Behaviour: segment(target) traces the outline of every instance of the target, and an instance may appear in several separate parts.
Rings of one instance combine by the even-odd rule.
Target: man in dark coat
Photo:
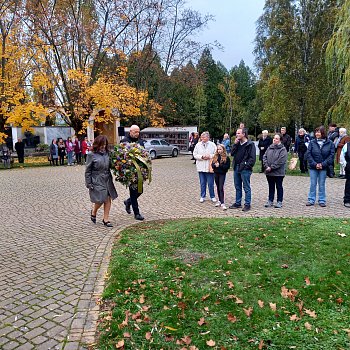
[[[291,140],[291,136],[286,133],[286,127],[281,127],[281,134],[282,136],[281,141],[282,143],[285,147],[287,151],[288,152],[289,152],[292,139]]]
[[[260,173],[264,173],[263,157],[268,147],[272,144],[272,140],[270,136],[268,136],[268,132],[267,130],[263,130],[262,132],[262,136],[259,140],[258,144],[258,148],[260,152],[259,155],[259,159],[261,162],[261,169]]]
[[[17,142],[15,144],[15,149],[17,153],[18,161],[20,163],[24,163],[24,144],[21,138],[19,138]]]
[[[138,198],[143,192],[143,186],[141,192],[139,192],[138,188],[134,188],[130,185],[129,188],[130,197],[124,201],[125,209],[128,214],[131,214],[131,207],[132,207],[134,214],[135,219],[138,220],[144,220],[144,218],[140,213],[139,207],[138,204]],[[129,135],[125,137],[121,140],[121,143],[137,143],[141,145],[142,146],[144,146],[144,140],[140,139],[140,128],[136,125],[132,125],[130,128]]]
[[[231,154],[233,157],[234,183],[236,194],[235,202],[228,208],[233,209],[237,209],[242,207],[241,203],[242,201],[242,185],[245,193],[245,203],[242,211],[249,211],[251,208],[251,192],[250,179],[252,172],[253,167],[256,161],[256,149],[255,145],[252,141],[248,139],[248,130],[245,128],[241,129],[239,128],[236,132],[236,138],[234,143],[231,149]]]
[[[300,169],[301,173],[305,173],[308,171],[306,154],[308,145],[310,142],[310,136],[307,134],[305,129],[301,128],[298,132],[298,135],[295,140],[295,144],[294,153],[298,154]]]
[[[335,145],[339,137],[339,129],[335,123],[331,123],[330,125],[329,123],[329,130],[327,136],[328,139]],[[328,167],[327,172],[327,176],[331,178],[332,178],[335,176],[334,165],[334,161],[333,159],[333,164]]]

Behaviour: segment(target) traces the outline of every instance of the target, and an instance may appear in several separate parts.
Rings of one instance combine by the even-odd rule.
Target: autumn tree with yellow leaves
[[[25,130],[29,130],[32,125],[44,120],[47,112],[43,106],[32,99],[31,93],[33,92],[27,85],[28,77],[33,71],[33,53],[23,44],[26,40],[21,24],[22,9],[19,1],[11,0],[0,1],[0,36],[1,40],[0,45],[0,137],[0,144],[6,136],[3,132],[6,124],[21,125]]]

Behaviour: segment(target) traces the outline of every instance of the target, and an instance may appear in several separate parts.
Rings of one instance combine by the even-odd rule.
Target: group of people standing
[[[77,138],[68,137],[66,141],[61,138],[57,139],[53,139],[50,146],[50,151],[48,159],[51,165],[56,165],[56,166],[65,164],[65,158],[67,158],[67,165],[71,167],[74,163],[81,164],[86,163],[87,156],[92,150],[92,142],[86,137],[81,140]]]
[[[256,148],[254,143],[249,139],[247,130],[244,126],[237,129],[234,143],[231,147],[223,140],[222,144],[216,145],[209,140],[209,132],[203,132],[193,152],[199,176],[200,188],[200,203],[204,202],[206,197],[206,190],[208,186],[210,200],[225,209],[224,186],[226,174],[231,165],[229,153],[232,157],[233,176],[235,191],[235,202],[228,207],[232,209],[242,208],[243,212],[251,209],[251,192],[250,179],[256,159]],[[314,138],[310,137],[304,129],[300,129],[297,136],[294,150],[299,156],[301,172],[309,172],[310,178],[310,186],[306,206],[315,206],[318,188],[318,203],[320,207],[326,207],[326,189],[325,185],[327,176],[333,178],[335,153],[337,148],[339,154],[338,158],[346,179],[344,199],[344,205],[350,208],[350,138],[346,137],[346,129],[340,127],[338,137],[333,139],[334,132],[332,123],[329,128],[328,136],[324,126],[317,127],[314,131]],[[265,207],[282,208],[283,198],[283,182],[286,172],[288,156],[292,141],[291,137],[286,132],[286,128],[281,128],[281,133],[276,133],[272,138],[268,136],[268,131],[264,130],[258,144],[260,152],[259,158],[261,162],[261,172],[265,173],[268,185],[268,197]],[[218,202],[216,199],[214,191],[214,180],[217,187]],[[243,190],[245,195],[243,208],[242,204]],[[274,198],[277,191],[277,199],[274,204]]]

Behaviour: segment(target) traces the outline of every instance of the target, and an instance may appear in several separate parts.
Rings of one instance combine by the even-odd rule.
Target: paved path
[[[104,275],[108,266],[110,250],[119,229],[136,222],[124,210],[121,200],[127,197],[126,189],[117,184],[120,197],[114,202],[111,213],[111,220],[115,226],[111,230],[101,224],[101,215],[97,225],[90,223],[89,214],[91,206],[83,180],[84,166],[71,167],[48,167],[0,171],[0,318],[0,348],[4,350],[11,349],[87,349],[86,344],[93,344],[98,312],[96,302],[103,289]],[[247,213],[237,210],[222,211],[209,202],[199,203],[199,192],[198,177],[194,166],[188,157],[154,160],[153,184],[145,186],[145,192],[140,199],[141,209],[147,220],[188,217],[231,216],[266,217],[270,216],[283,217],[301,216],[318,217],[349,217],[349,213],[341,202],[345,180],[327,179],[328,208],[305,207],[309,183],[308,177],[285,177],[285,200],[283,209],[263,208],[267,195],[267,183],[263,174],[254,174],[252,179],[253,197],[252,210]],[[228,204],[232,202],[233,194],[232,171],[227,176],[226,192]]]

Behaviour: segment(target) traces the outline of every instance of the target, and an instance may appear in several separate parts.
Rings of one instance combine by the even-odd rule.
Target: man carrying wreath
[[[142,187],[140,192],[140,188],[133,186],[130,185],[129,188],[130,197],[124,201],[125,209],[128,214],[131,214],[131,207],[132,207],[134,214],[134,216],[136,220],[144,220],[144,218],[140,213],[139,207],[138,204],[138,198],[143,192],[143,185],[142,183]],[[121,140],[121,143],[136,143],[142,146],[144,146],[144,140],[140,139],[140,128],[136,125],[132,125],[130,128],[129,135],[125,137]]]

